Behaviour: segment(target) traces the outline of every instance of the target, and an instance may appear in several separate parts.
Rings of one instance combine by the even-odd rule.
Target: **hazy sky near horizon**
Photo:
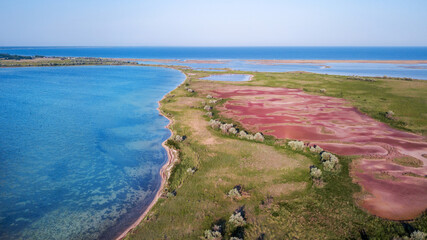
[[[158,0],[154,1],[134,0],[37,0],[0,0],[0,46],[427,46],[427,0],[421,0],[237,0]]]

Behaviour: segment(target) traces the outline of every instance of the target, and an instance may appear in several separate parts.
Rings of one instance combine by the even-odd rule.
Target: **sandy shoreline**
[[[157,202],[158,200],[161,196],[166,183],[170,175],[172,169],[174,165],[177,160],[176,153],[177,151],[173,149],[168,147],[166,144],[167,138],[162,144],[162,146],[166,149],[168,157],[168,161],[164,164],[160,170],[161,181],[161,185],[157,191],[156,195],[140,217],[129,227],[118,237],[117,236],[116,240],[120,240],[125,238],[128,233],[133,229],[138,226],[152,208]],[[172,135],[173,134],[172,129],[171,131],[169,127],[173,122],[173,120],[169,118],[161,112],[162,111],[158,108],[160,114],[169,120],[169,121],[168,125],[164,128],[168,128]]]
[[[159,172],[161,177],[161,184],[154,198],[138,219],[122,233],[115,240],[120,240],[124,239],[129,232],[138,226],[147,215],[149,211],[153,208],[162,194],[167,181],[170,176],[171,171],[173,167],[178,159],[176,153],[177,155],[177,150],[167,147],[166,143],[169,138],[162,143],[162,145],[167,152],[168,158],[167,162],[163,165]],[[173,119],[168,117],[160,109],[161,105],[161,101],[171,92],[165,94],[162,99],[158,102],[159,106],[157,109],[162,116],[169,120],[169,123],[164,127],[171,132],[171,137],[174,135],[170,127],[173,123]],[[176,89],[179,85],[172,90],[172,91]],[[187,79],[185,77],[184,81]]]

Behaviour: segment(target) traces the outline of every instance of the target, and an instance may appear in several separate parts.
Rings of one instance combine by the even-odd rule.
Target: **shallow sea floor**
[[[183,81],[186,76],[175,70],[162,68],[121,66],[86,66],[78,67],[5,68],[0,70],[0,239],[94,239],[98,238],[109,239],[114,238],[137,218],[152,199],[160,183],[159,170],[167,158],[166,152],[160,144],[171,135],[165,127],[169,121],[158,114],[157,108],[159,100]]]

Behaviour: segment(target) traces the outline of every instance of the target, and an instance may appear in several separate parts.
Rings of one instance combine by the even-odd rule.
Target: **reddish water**
[[[357,181],[362,187],[371,194],[360,204],[373,214],[390,219],[398,220],[414,218],[427,208],[427,177],[427,159],[421,155],[427,154],[427,144],[424,137],[394,129],[383,123],[379,122],[360,112],[349,104],[346,100],[323,96],[309,95],[298,89],[274,88],[243,86],[228,86],[208,92],[216,98],[231,98],[220,110],[221,114],[240,122],[244,128],[254,131],[258,131],[284,139],[295,139],[307,141],[319,145],[326,150],[342,155],[361,155],[366,157],[359,161],[354,172]],[[418,168],[400,166],[392,162],[391,159],[402,156],[410,156],[420,160],[425,164]],[[407,175],[408,171],[421,176],[419,178]],[[379,178],[379,174],[393,176],[388,178]]]

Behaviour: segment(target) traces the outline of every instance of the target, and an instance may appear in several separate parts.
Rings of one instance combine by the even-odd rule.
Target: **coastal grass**
[[[213,74],[199,71],[183,70],[187,75],[187,80],[179,87],[167,95],[161,103],[161,110],[168,116],[173,118],[173,123],[170,127],[174,134],[184,135],[188,138],[182,142],[170,142],[168,146],[178,149],[180,160],[175,166],[169,179],[164,196],[156,204],[139,226],[127,235],[126,239],[200,239],[205,230],[211,229],[215,225],[223,225],[223,239],[228,239],[232,236],[243,236],[247,239],[391,239],[396,236],[407,236],[415,230],[427,231],[427,215],[425,214],[412,221],[390,221],[370,215],[357,206],[354,196],[360,196],[361,188],[353,182],[349,174],[353,158],[340,156],[341,171],[337,172],[323,171],[324,187],[317,187],[313,184],[309,174],[309,166],[314,165],[322,169],[319,155],[307,151],[292,151],[284,141],[267,136],[264,143],[240,139],[234,136],[224,134],[209,127],[202,102],[207,102],[206,96],[199,94],[193,84],[202,82],[198,78]],[[384,79],[369,81],[352,80],[345,77],[314,75],[306,73],[250,73],[255,75],[254,81],[243,83],[239,82],[227,83],[279,87],[303,88],[308,92],[346,98],[368,114],[377,115],[377,119],[382,120],[379,113],[391,110],[395,112],[398,120],[405,122],[404,126],[389,124],[394,127],[407,129],[416,132],[423,132],[426,126],[417,111],[423,111],[421,104],[426,98],[420,94],[419,88],[426,88],[421,82]],[[234,210],[244,208],[247,225],[238,231],[227,222]],[[402,107],[396,107],[399,100],[405,99],[410,102],[412,98],[420,98],[420,102],[415,101],[410,110],[401,111]],[[240,198],[232,199],[226,194],[237,185],[242,185],[244,194]],[[367,84],[374,83],[378,94],[367,85],[351,89],[356,83],[351,81]],[[219,116],[214,107],[214,118],[226,122],[233,122]],[[380,98],[384,98],[382,104],[367,106]],[[196,93],[188,93],[184,87],[192,87]],[[325,93],[319,93],[321,87],[327,89]],[[195,169],[195,172],[187,172],[189,168]],[[174,192],[175,196],[165,193]],[[226,99],[217,103],[222,104]]]

